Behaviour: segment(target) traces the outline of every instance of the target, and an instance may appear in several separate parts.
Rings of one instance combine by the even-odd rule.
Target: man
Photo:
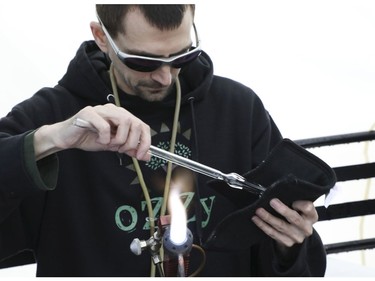
[[[135,238],[148,239],[155,229],[155,220],[169,212],[166,205],[170,189],[178,189],[184,202],[188,217],[188,227],[193,231],[194,243],[202,245],[220,220],[237,209],[235,204],[206,185],[209,178],[150,156],[149,149],[151,144],[227,172],[235,171],[242,174],[258,166],[282,137],[261,101],[251,89],[234,81],[213,75],[213,65],[208,55],[200,49],[198,33],[194,25],[195,5],[97,5],[98,21],[90,24],[95,41],[84,42],[71,62],[66,74],[54,88],[43,88],[30,99],[19,104],[0,123],[0,209],[0,260],[5,262],[24,250],[31,250],[35,256],[38,276],[144,276],[155,275],[149,255],[134,256],[128,247]],[[312,201],[295,201],[290,208],[276,198],[270,201],[270,206],[284,218],[279,218],[260,208],[249,221],[262,229],[265,237],[261,242],[240,251],[217,251],[209,248],[205,249],[206,261],[198,276],[323,276],[325,269],[325,254],[319,237],[312,227],[318,218]],[[199,255],[191,252],[192,267],[198,263]]]

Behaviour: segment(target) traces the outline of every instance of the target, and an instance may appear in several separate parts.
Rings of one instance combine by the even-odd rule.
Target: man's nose
[[[164,86],[168,86],[171,85],[172,81],[172,75],[171,70],[172,70],[171,66],[167,65],[163,65],[152,73],[151,76],[152,79],[158,82],[162,85]]]

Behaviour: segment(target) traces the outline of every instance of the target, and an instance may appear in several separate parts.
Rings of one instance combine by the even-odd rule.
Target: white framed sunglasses
[[[128,54],[129,53],[122,52],[117,46],[104,25],[101,20],[97,14],[97,17],[105,34],[107,37],[110,44],[120,61],[125,65],[131,69],[136,71],[143,72],[150,72],[154,71],[160,67],[164,65],[169,65],[174,68],[181,68],[187,65],[196,59],[202,52],[198,35],[194,22],[193,25],[197,47],[192,47],[186,52],[182,54],[177,55],[166,58],[159,58]]]

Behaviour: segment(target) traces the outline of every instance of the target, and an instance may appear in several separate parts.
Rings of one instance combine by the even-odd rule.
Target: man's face
[[[125,26],[126,34],[119,34],[114,40],[119,49],[124,52],[129,54],[160,58],[165,58],[184,53],[190,48],[192,43],[191,34],[193,19],[191,11],[186,12],[181,25],[177,28],[172,30],[164,30],[162,31],[148,23],[140,11],[137,9],[128,13],[123,23]],[[174,68],[169,65],[163,65],[157,69],[151,72],[141,72],[133,70],[123,64],[114,52],[109,44],[109,55],[114,65],[114,71],[118,86],[124,91],[129,94],[138,96],[148,101],[159,101],[164,99],[170,92],[173,87],[175,78],[178,76],[180,69]]]

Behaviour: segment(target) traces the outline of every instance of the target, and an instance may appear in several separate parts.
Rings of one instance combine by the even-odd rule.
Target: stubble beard
[[[161,88],[159,87],[155,87],[155,90],[151,90],[153,89],[147,85],[138,85],[134,87],[134,94],[141,98],[142,99],[149,102],[158,102],[163,100],[168,96],[170,95],[174,87],[175,82],[174,84],[173,82],[168,88],[164,88],[160,90],[156,90]]]

